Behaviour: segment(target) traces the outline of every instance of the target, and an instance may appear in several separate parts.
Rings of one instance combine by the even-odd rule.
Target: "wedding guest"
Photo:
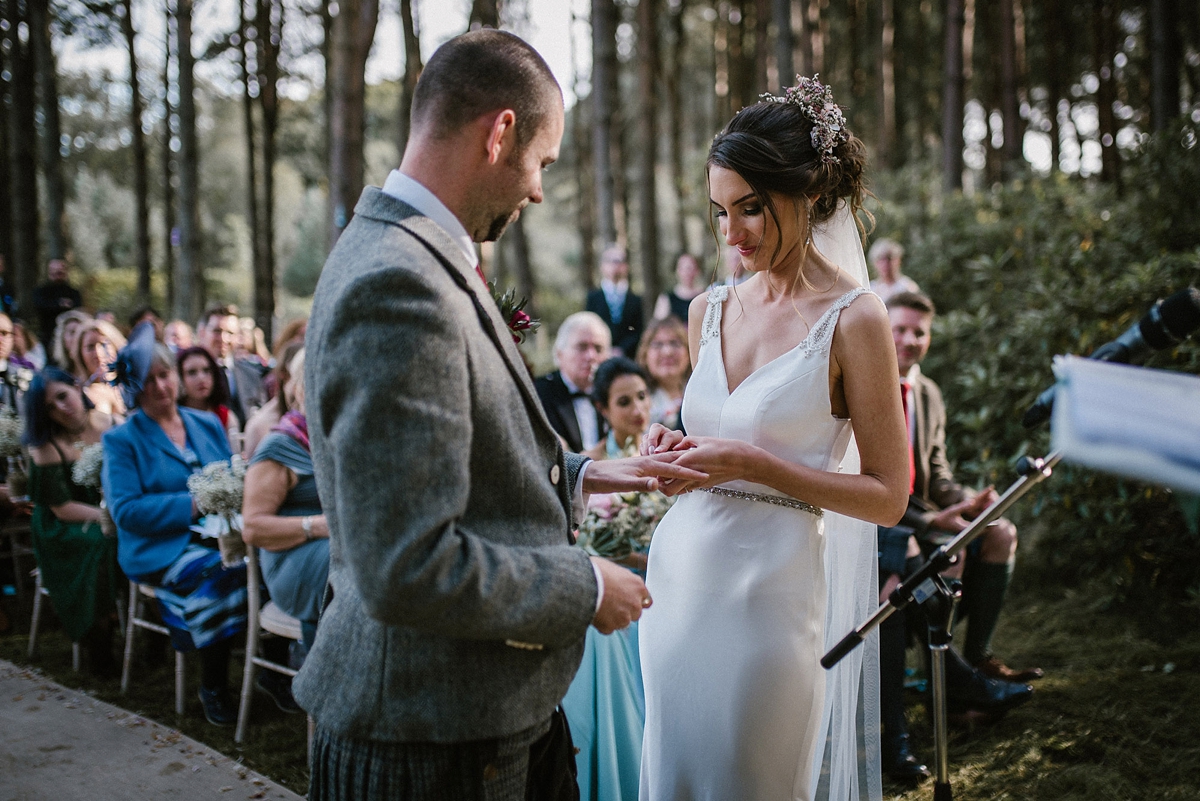
[[[638,650],[638,624],[635,620],[628,628],[606,635],[590,628],[586,634],[583,661],[562,703],[576,749],[576,766],[581,801],[599,801],[638,797],[645,704]],[[649,425],[650,402],[646,374],[638,364],[621,356],[605,360],[596,371],[591,397],[610,428],[607,437],[585,455],[597,460],[621,457],[625,450],[620,443],[631,442],[635,451]],[[645,549],[635,551],[618,562],[635,571],[645,571]],[[612,495],[592,495],[588,506],[610,507],[616,501]]]
[[[79,445],[94,445],[112,424],[112,417],[94,408],[74,376],[52,366],[34,377],[25,398],[26,440],[30,455],[29,494],[34,506],[30,522],[32,542],[41,578],[69,641],[84,644],[90,669],[96,676],[111,677],[119,672],[111,650],[114,604],[121,591],[122,577],[117,567],[117,540],[101,533],[100,487],[78,485],[73,476],[73,466],[80,457]]]
[[[14,353],[32,364],[35,370],[42,370],[46,365],[48,357],[44,346],[37,338],[31,328],[19,319],[13,319],[14,333]]]
[[[132,330],[141,322],[149,320],[154,325],[156,339],[161,342],[165,341],[165,323],[161,316],[154,307],[147,305],[138,307],[128,318],[128,330]]]
[[[631,355],[635,353],[644,327],[644,317],[641,297],[631,291],[629,284],[629,268],[624,247],[612,244],[603,251],[600,263],[601,287],[588,292],[585,309],[597,314],[609,328],[613,351],[620,355]]]
[[[116,376],[109,366],[115,361],[117,352],[126,344],[125,338],[116,327],[106,321],[95,319],[84,324],[79,330],[72,361],[76,366],[75,375],[90,400],[100,411],[113,416],[117,422],[123,421],[127,411],[120,391],[109,382]]]
[[[118,557],[121,568],[131,580],[154,587],[159,609],[176,651],[197,651],[201,667],[200,701],[206,718],[212,725],[229,726],[236,722],[237,704],[228,689],[229,660],[234,638],[245,631],[246,577],[244,564],[225,568],[212,540],[198,540],[190,529],[201,517],[186,484],[189,477],[210,463],[231,458],[227,437],[214,415],[178,406],[178,379],[173,355],[165,345],[155,342],[153,325],[143,322],[131,335],[129,344],[118,354],[120,384],[131,413],[126,422],[104,434],[103,491],[118,531]]]
[[[0,313],[0,404],[18,414],[23,413],[22,397],[30,385],[36,371],[35,365],[17,353],[15,348],[17,328],[12,319],[6,314]]]
[[[45,341],[50,342],[50,354],[52,362],[73,375],[77,375],[80,370],[75,362],[75,354],[80,330],[84,324],[91,322],[94,318],[86,312],[79,310],[73,310],[60,316],[53,330],[52,337]]]
[[[173,352],[192,347],[195,341],[191,327],[186,322],[177,319],[170,322],[165,326],[163,340]]]
[[[304,409],[304,350],[299,349],[288,368],[291,377],[285,390],[292,397],[292,407],[257,447],[247,472],[243,509],[243,537],[249,546],[260,548],[260,567],[272,600],[286,613],[301,621],[303,652],[311,647],[316,631],[321,602],[326,587],[329,565],[329,530],[318,495]]]
[[[901,273],[901,264],[905,249],[893,239],[882,238],[874,242],[868,254],[868,260],[874,267],[877,277],[870,282],[870,289],[886,302],[893,296],[902,292],[921,292],[917,283]]]
[[[232,445],[240,430],[236,416],[231,414],[229,392],[224,375],[209,352],[202,347],[193,347],[179,351],[175,356],[180,382],[180,404],[189,408],[216,414]]]
[[[256,325],[254,318],[250,317],[242,317],[238,320],[241,334],[234,354],[239,358],[244,358],[254,360],[265,366],[269,365],[271,354],[266,345],[265,335],[262,329]]]
[[[48,281],[34,288],[32,301],[38,316],[41,339],[49,341],[55,331],[58,318],[64,313],[79,308],[82,304],[82,296],[79,290],[69,283],[69,274],[67,262],[59,258],[49,260],[47,267]]]
[[[680,415],[685,387],[691,371],[686,328],[677,318],[672,315],[650,322],[638,350],[637,362],[646,372],[651,393],[650,404],[650,423],[659,423],[669,428],[682,430]]]
[[[271,375],[276,386],[280,387],[275,396],[256,411],[247,423],[243,441],[242,455],[248,460],[255,454],[257,447],[262,440],[292,407],[287,388],[291,375],[287,365],[304,346],[303,339],[294,339],[282,346],[275,358],[276,365]]]
[[[675,268],[677,283],[672,289],[660,295],[656,303],[654,314],[655,319],[662,319],[671,314],[686,325],[689,306],[692,300],[706,289],[703,275],[698,260],[691,253],[683,253],[678,257]]]
[[[569,450],[578,453],[596,445],[604,434],[603,423],[589,396],[595,369],[611,353],[610,329],[598,315],[586,311],[574,313],[565,319],[558,330],[553,349],[554,362],[557,369],[535,381],[535,388],[552,427],[566,443]]]
[[[267,400],[263,383],[266,367],[256,359],[237,357],[235,352],[241,337],[240,321],[235,308],[228,306],[214,306],[206,310],[203,319],[203,329],[199,336],[199,343],[211,353],[224,373],[229,387],[232,401],[230,405],[243,429],[251,413]]]

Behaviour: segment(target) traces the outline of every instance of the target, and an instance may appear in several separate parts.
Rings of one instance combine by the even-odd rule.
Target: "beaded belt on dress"
[[[729,489],[721,487],[702,488],[702,491],[721,496],[762,502],[774,505],[796,509],[807,512],[817,517],[823,517],[823,509],[793,498],[755,493]]]

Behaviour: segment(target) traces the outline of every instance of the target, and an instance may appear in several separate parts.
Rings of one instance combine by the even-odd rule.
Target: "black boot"
[[[895,736],[885,736],[882,746],[882,768],[884,775],[896,782],[908,785],[915,785],[926,779],[930,778],[931,774],[926,765],[922,764],[909,750],[909,738],[907,734]]]

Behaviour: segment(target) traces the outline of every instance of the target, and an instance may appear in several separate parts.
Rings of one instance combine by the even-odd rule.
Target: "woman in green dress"
[[[100,488],[75,484],[71,470],[80,456],[79,447],[99,443],[102,432],[112,425],[111,417],[94,409],[74,377],[59,368],[50,367],[35,376],[25,396],[27,439],[30,454],[29,493],[34,506],[31,524],[33,545],[43,584],[70,641],[84,644],[92,672],[101,676],[114,676],[119,668],[111,650],[114,604],[122,577],[116,563],[117,540],[101,533]]]

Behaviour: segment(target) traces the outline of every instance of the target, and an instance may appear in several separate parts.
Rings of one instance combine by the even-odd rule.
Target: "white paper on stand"
[[[1185,374],[1067,356],[1055,358],[1054,369],[1057,381],[1051,426],[1053,449],[1062,453],[1064,460],[1107,472],[1200,494],[1200,377]]]

